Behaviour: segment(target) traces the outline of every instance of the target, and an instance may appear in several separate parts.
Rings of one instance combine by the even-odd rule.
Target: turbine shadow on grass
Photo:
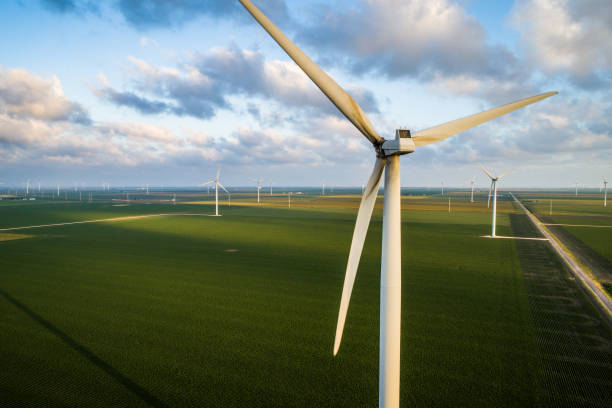
[[[72,338],[48,321],[19,301],[0,289],[0,293],[4,298],[44,327],[73,349],[78,352],[96,366],[104,371],[134,394],[151,406],[156,407],[168,407],[168,405],[149,393],[149,392],[137,384],[99,357],[93,352]]]

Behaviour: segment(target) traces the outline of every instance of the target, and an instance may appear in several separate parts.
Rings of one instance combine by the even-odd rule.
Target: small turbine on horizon
[[[485,173],[491,180],[491,186],[489,192],[489,201],[492,194],[493,198],[492,223],[492,230],[491,237],[494,238],[496,237],[496,214],[497,192],[497,182],[505,176],[510,173],[516,169],[512,169],[496,177],[495,177],[489,172],[479,163],[478,164]]]
[[[230,194],[229,191],[219,182],[220,172],[221,167],[219,166],[216,176],[216,178],[207,182],[201,184],[200,186],[207,186],[213,183],[214,183],[215,187],[215,216],[219,216],[218,207],[219,207],[218,196],[218,188],[220,187],[227,193],[229,198]]]
[[[474,201],[474,189],[475,181],[474,177],[473,177],[470,183],[471,183],[471,195],[470,202],[473,203]]]
[[[251,179],[257,183],[257,202],[259,205],[260,201],[260,194],[261,184],[262,180],[260,179]]]
[[[607,207],[607,187],[608,181],[604,178],[603,177],[604,193],[604,207]]]

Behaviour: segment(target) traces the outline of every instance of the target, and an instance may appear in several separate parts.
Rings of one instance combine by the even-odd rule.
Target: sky
[[[46,186],[65,185],[194,186],[212,178],[221,165],[221,182],[227,186],[255,186],[254,178],[280,186],[359,186],[366,183],[376,158],[368,141],[342,116],[236,0],[108,0],[9,0],[0,2],[0,181],[6,186],[22,186],[26,180]],[[489,185],[477,162],[498,174],[515,167],[516,171],[503,180],[506,187],[542,187],[599,186],[603,177],[612,178],[612,8],[607,0],[459,0],[253,0],[287,35],[356,99],[380,135],[390,140],[398,127],[418,130],[546,91],[559,91],[557,95],[401,158],[402,187],[450,186],[467,187],[474,176],[478,185]]]

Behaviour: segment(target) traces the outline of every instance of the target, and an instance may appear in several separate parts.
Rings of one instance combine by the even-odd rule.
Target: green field
[[[358,200],[357,196],[293,197],[291,210],[284,207],[285,197],[275,197],[258,206],[248,194],[232,197],[232,207],[222,206],[223,217],[184,215],[63,226],[15,231],[26,238],[0,241],[0,394],[7,405],[80,406],[356,407],[377,405],[378,371],[378,327],[381,212],[379,201],[364,249],[339,356],[332,357],[333,336]],[[447,197],[404,198],[403,205],[402,405],[492,407],[555,406],[546,390],[552,374],[542,354],[547,345],[540,342],[539,325],[523,275],[515,241],[480,238],[490,232],[490,215],[484,202],[468,203],[465,195],[454,195],[449,215]],[[0,228],[158,213],[212,214],[210,197],[186,197],[181,201],[207,204],[138,204],[117,208],[108,203],[16,202],[0,204]],[[511,202],[499,202],[498,235],[512,235],[509,215],[517,214]],[[612,384],[604,378],[598,392],[611,393]],[[612,367],[611,350],[602,353],[602,363]],[[567,373],[569,383],[578,383],[582,372]]]
[[[520,194],[526,205],[544,222],[551,224],[547,227],[560,239],[591,272],[594,277],[612,294],[611,286],[612,282],[612,206],[603,207],[603,201],[599,195],[592,195],[578,198],[572,197],[555,197],[551,195],[539,195],[533,194]],[[553,210],[551,215],[550,206],[551,200]]]

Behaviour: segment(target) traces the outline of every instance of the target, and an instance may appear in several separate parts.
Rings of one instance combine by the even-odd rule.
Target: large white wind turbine
[[[489,201],[492,194],[493,199],[492,222],[492,230],[491,237],[494,238],[496,237],[496,213],[497,191],[497,181],[501,180],[504,176],[514,171],[514,168],[504,173],[499,176],[495,177],[489,172],[479,163],[480,167],[491,180],[491,186],[489,192]]]
[[[200,185],[201,186],[206,186],[213,183],[215,184],[215,215],[219,217],[218,206],[219,208],[218,201],[218,188],[220,187],[227,193],[229,198],[230,192],[219,182],[220,170],[221,167],[219,167],[215,179],[211,180]]]
[[[379,405],[386,408],[399,406],[401,298],[401,234],[400,211],[400,167],[399,156],[414,152],[415,148],[440,141],[492,119],[553,95],[555,92],[546,93],[495,108],[411,134],[410,130],[400,129],[396,130],[394,139],[386,140],[378,135],[363,111],[351,96],[307,56],[249,0],[238,0],[344,115],[372,144],[376,158],[375,165],[361,200],[350,250],[340,306],[333,353],[337,354],[341,340],[346,316],[359,261],[383,172],[386,168],[385,177],[381,271]]]
[[[608,182],[604,177],[603,181],[604,189],[604,207],[607,207],[607,186]]]

